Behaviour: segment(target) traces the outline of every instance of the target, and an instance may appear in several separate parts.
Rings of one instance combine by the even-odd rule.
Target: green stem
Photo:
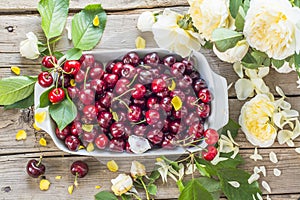
[[[134,83],[134,82],[138,75],[137,73],[133,78],[131,82],[126,86],[129,87]]]
[[[43,158],[41,154],[39,161],[36,166],[39,167],[42,161],[42,157]]]
[[[86,81],[88,74],[88,73],[90,69],[90,67],[87,67],[87,68],[84,80],[84,89],[86,89]]]
[[[50,55],[51,57],[52,55],[52,53],[50,45],[49,39],[47,39],[47,45]]]
[[[146,122],[146,119],[143,120],[135,123],[131,123],[132,125],[136,125]]]
[[[120,95],[112,99],[114,100],[112,101],[119,100],[119,98],[132,91],[136,89],[134,88],[128,90],[127,91]]]
[[[179,189],[179,190],[181,194],[184,188],[184,186],[181,180],[178,180],[176,183]]]
[[[150,199],[149,193],[145,184],[141,176],[139,179],[140,180],[145,191],[147,200],[151,200]]]
[[[138,200],[142,200],[139,196],[132,192],[131,195],[133,196]]]
[[[117,100],[124,105],[128,110],[130,113],[132,111],[128,106],[126,102],[120,99]]]

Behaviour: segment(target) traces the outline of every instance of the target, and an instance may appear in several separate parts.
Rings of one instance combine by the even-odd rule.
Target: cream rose
[[[26,57],[28,59],[37,59],[39,57],[40,53],[38,49],[38,40],[36,36],[33,32],[28,32],[26,35],[27,39],[23,41],[20,42],[20,52],[22,56],[22,57]]]
[[[193,22],[193,24],[203,36],[206,40],[210,41],[211,40],[212,32],[217,28],[233,28],[234,26],[234,21],[230,14],[229,7],[229,0],[188,0],[190,7],[189,12],[192,18]]]
[[[248,43],[244,40],[240,40],[234,47],[229,49],[224,52],[220,52],[215,46],[213,46],[213,50],[217,57],[223,61],[231,63],[233,63],[241,61],[242,59],[246,54],[249,48],[249,47]]]
[[[178,25],[179,20],[183,18],[183,16],[168,9],[165,9],[162,15],[158,19],[156,23],[152,27],[152,31],[154,35],[154,38],[159,47],[164,48],[168,50],[176,53],[182,56],[182,57],[186,57],[190,55],[192,51],[199,51],[203,42],[202,38],[201,38],[200,34],[196,33],[191,30],[186,30],[182,28]]]
[[[128,175],[124,174],[119,174],[116,178],[111,180],[112,184],[113,184],[111,188],[115,195],[120,196],[125,193],[129,191],[133,186],[133,182],[132,178]]]
[[[286,58],[296,52],[299,53],[300,47],[300,28],[299,24],[300,20],[300,9],[292,6],[288,0],[252,0],[250,3],[250,7],[245,18],[244,34],[250,46],[259,50],[263,52],[266,52],[268,56],[272,58],[281,60]],[[298,26],[296,25],[298,22]]]
[[[156,20],[154,15],[155,14],[149,11],[145,11],[147,12],[144,12],[139,16],[137,24],[137,28],[141,31],[143,32],[148,31],[152,31],[152,25],[154,24]]]
[[[277,134],[277,130],[272,123],[271,120],[275,111],[275,107],[274,103],[267,95],[263,94],[258,94],[252,99],[248,102],[245,103],[241,110],[241,113],[239,119],[239,123],[243,132],[244,132],[249,142],[256,146],[263,147],[268,147],[273,144]]]

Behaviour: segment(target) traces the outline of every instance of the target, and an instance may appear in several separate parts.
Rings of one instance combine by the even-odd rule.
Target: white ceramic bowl
[[[197,69],[201,75],[201,76],[207,83],[208,87],[212,94],[213,98],[211,105],[211,113],[210,117],[206,121],[205,127],[213,128],[217,130],[221,128],[227,124],[229,115],[228,108],[228,101],[227,84],[226,79],[217,74],[212,71],[206,59],[202,54],[198,52],[194,52],[191,58],[194,62]],[[141,156],[141,154],[125,153],[117,153],[105,150],[98,150],[96,147],[94,152],[88,152],[84,149],[76,151],[76,152],[68,150],[63,141],[59,140],[56,136],[55,131],[55,124],[51,119],[48,113],[48,107],[44,108],[37,108],[37,105],[39,105],[39,97],[46,89],[41,87],[38,83],[35,86],[35,96],[34,100],[35,106],[35,112],[47,111],[47,115],[46,120],[42,123],[37,123],[38,128],[39,127],[50,135],[57,147],[63,151],[73,154],[80,155],[84,155],[107,158],[108,157],[126,157]],[[163,57],[163,56],[171,53],[168,51],[156,48],[152,49],[134,50],[130,49],[116,50],[103,51],[91,52],[86,52],[94,55],[96,60],[101,62],[105,64],[110,61],[121,57],[127,53],[131,51],[135,51],[141,56],[151,52],[156,52]],[[142,154],[143,156],[152,155],[156,156],[167,155],[180,155],[187,152],[185,148],[178,147],[174,150],[158,149],[150,150]],[[207,144],[203,142],[201,147],[204,148]],[[188,151],[193,151],[196,149],[193,148]]]

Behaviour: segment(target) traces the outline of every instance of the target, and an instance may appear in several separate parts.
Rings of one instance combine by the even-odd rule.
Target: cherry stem
[[[125,86],[129,87],[133,84],[138,75],[137,73],[133,78],[131,82],[127,85]]]
[[[149,193],[145,184],[142,178],[143,177],[139,177],[139,179],[145,191],[147,200],[151,200],[150,199]]]
[[[50,55],[51,57],[52,55],[52,53],[50,45],[49,39],[47,39],[47,45]]]
[[[42,157],[43,158],[41,154],[40,157],[39,161],[36,166],[39,167],[42,161]]]
[[[77,183],[78,176],[78,172],[76,172],[74,183],[75,186],[78,187],[78,181]]]
[[[192,152],[190,155],[191,159],[192,169],[192,179],[194,179],[194,155]]]
[[[90,69],[90,67],[87,67],[86,73],[84,79],[84,89],[86,89],[86,81],[88,73]]]
[[[132,91],[136,89],[134,88],[128,90],[122,94],[118,96],[113,98],[113,101],[118,100],[119,100],[119,98]]]
[[[130,124],[135,125],[141,124],[147,121],[146,120],[146,119],[143,120],[135,123],[134,122]]]
[[[138,200],[143,200],[141,198],[134,193],[132,192],[133,193],[129,193]]]
[[[197,106],[197,104],[196,103],[200,100],[202,99],[199,98],[197,99],[193,102],[190,104]]]
[[[120,99],[117,100],[124,105],[128,110],[129,112],[133,112],[132,111],[129,107],[126,102]]]

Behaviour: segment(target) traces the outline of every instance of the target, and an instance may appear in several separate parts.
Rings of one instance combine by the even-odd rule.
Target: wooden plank
[[[17,110],[10,110],[4,111],[3,108],[0,108],[0,128],[2,137],[0,137],[0,155],[10,154],[17,153],[28,153],[40,151],[45,151],[54,152],[59,151],[48,134],[42,133],[36,133],[32,127],[32,112],[28,113],[28,112],[23,111],[23,113]],[[242,102],[235,99],[229,99],[230,111],[230,117],[237,121],[239,115]],[[246,149],[250,148],[253,149],[253,147],[247,140],[244,134],[241,131],[236,139],[237,143],[239,143],[241,149]],[[23,141],[15,141],[15,135],[19,129],[23,129],[27,131],[28,136],[27,140]],[[300,101],[300,97],[294,97],[289,99],[294,109],[300,110],[300,105],[298,102]],[[40,137],[42,137],[43,135],[46,139],[49,144],[45,147],[41,147],[38,143]],[[273,147],[276,148],[288,148],[287,145],[279,145],[276,141]],[[298,147],[300,146],[300,138],[295,139],[295,146]]]
[[[108,11],[114,11],[127,10],[143,8],[168,7],[175,6],[189,5],[186,0],[178,0],[174,1],[170,0],[119,0],[111,1],[103,0],[99,0],[96,2],[92,0],[70,0],[70,10],[77,11],[89,4],[93,4],[98,3],[102,4],[103,8]],[[11,13],[15,14],[17,12],[36,11],[37,6],[39,1],[35,0],[30,0],[22,1],[15,0],[11,1],[0,1],[0,13],[2,12],[7,13]]]
[[[40,153],[37,154],[13,156],[4,156],[0,157],[0,162],[1,166],[0,171],[2,175],[0,184],[0,188],[8,187],[12,188],[10,192],[0,191],[1,196],[5,199],[46,199],[50,198],[55,199],[65,199],[69,198],[76,199],[93,199],[93,195],[100,191],[94,188],[97,185],[102,185],[101,190],[110,190],[111,185],[110,180],[116,177],[117,173],[108,172],[105,163],[94,158],[86,157],[44,157],[43,163],[46,165],[46,176],[52,184],[49,190],[45,192],[40,191],[38,187],[38,179],[31,178],[26,174],[25,169],[26,164],[30,158],[38,158]],[[246,158],[246,163],[241,167],[251,173],[255,165],[264,165],[267,170],[267,176],[260,179],[268,182],[272,190],[272,194],[288,194],[277,198],[278,199],[285,197],[294,197],[288,195],[290,194],[299,192],[300,182],[295,180],[299,180],[300,176],[299,164],[299,159],[300,155],[293,151],[288,149],[262,149],[260,153],[264,157],[264,161],[256,163],[247,158],[252,152],[248,150],[241,151],[242,156]],[[79,188],[75,189],[71,197],[67,192],[67,187],[72,184],[74,177],[68,170],[72,162],[79,159],[83,160],[88,163],[90,170],[87,176],[79,180]],[[177,197],[179,194],[176,185],[172,179],[168,179],[168,184],[162,184],[160,179],[158,182],[159,185],[157,199],[169,199]],[[131,162],[130,158],[116,160],[120,167],[120,172],[128,173],[130,168]],[[154,157],[148,157],[139,159],[151,172],[154,161]],[[272,163],[268,160],[268,155],[271,150],[277,153],[279,161],[276,165]],[[273,169],[276,167],[282,171],[282,175],[278,177],[273,176]],[[61,180],[54,180],[57,175],[63,176]],[[290,184],[282,184],[282,179],[286,183]],[[266,191],[262,191],[266,194]]]

